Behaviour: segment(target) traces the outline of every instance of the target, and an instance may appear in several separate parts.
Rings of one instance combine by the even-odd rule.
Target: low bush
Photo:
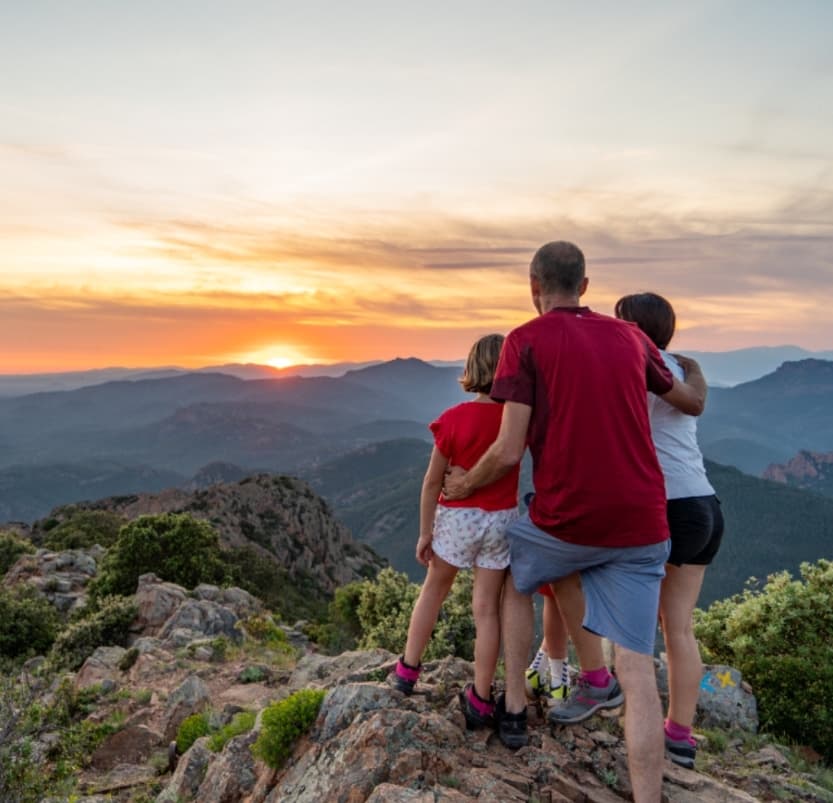
[[[60,618],[53,606],[31,586],[25,584],[9,589],[0,589],[0,658],[18,659],[46,653],[55,641],[60,625]]]
[[[704,656],[707,661],[732,665],[741,671],[754,690],[763,728],[800,744],[811,745],[829,761],[833,759],[833,708],[828,704],[833,697],[833,562],[822,560],[815,564],[801,564],[801,580],[793,580],[787,572],[771,575],[762,590],[748,589],[735,597],[713,603],[707,611],[696,611],[695,631],[704,649]]]
[[[125,523],[126,519],[110,511],[81,509],[75,511],[66,519],[49,530],[44,542],[46,548],[57,551],[73,549],[88,548],[96,544],[107,548],[116,542],[121,528]]]
[[[211,731],[208,714],[203,712],[191,715],[182,722],[177,732],[176,741],[177,752],[182,755],[190,748],[197,739],[208,735]]]
[[[210,524],[185,514],[143,515],[123,527],[115,543],[103,558],[99,574],[88,586],[92,596],[117,595],[130,595],[136,592],[139,575],[152,572],[162,579],[190,588],[202,583],[222,583],[228,577],[223,563],[217,534]]]
[[[70,624],[56,639],[49,656],[50,662],[53,666],[74,671],[100,646],[125,646],[129,633],[129,627],[136,615],[138,609],[134,600],[129,598],[115,596],[98,599],[90,611],[84,613],[82,617]]]
[[[360,583],[356,613],[362,633],[358,646],[363,649],[379,647],[398,653],[404,648],[411,614],[420,590],[418,585],[410,582],[405,574],[386,567],[374,581],[364,581]],[[442,608],[430,642],[422,658],[431,659],[454,655],[472,661],[475,631],[471,608],[472,572],[460,572]]]
[[[267,707],[262,714],[262,730],[252,749],[255,756],[261,759],[272,768],[280,767],[292,751],[296,742],[311,726],[315,721],[326,693],[324,690],[307,689],[296,692],[282,701]]]
[[[9,570],[23,554],[30,554],[35,552],[35,548],[30,542],[20,537],[12,531],[0,531],[0,577],[6,574]]]
[[[256,717],[253,712],[243,711],[234,715],[231,722],[212,735],[208,744],[209,749],[215,752],[221,752],[227,742],[233,738],[248,732],[254,727]]]
[[[272,558],[251,547],[244,547],[223,552],[223,560],[228,570],[228,582],[247,591],[258,598],[271,610],[287,621],[295,621],[299,619],[319,620],[326,616],[327,599],[323,598],[320,590],[315,583],[291,575]]]

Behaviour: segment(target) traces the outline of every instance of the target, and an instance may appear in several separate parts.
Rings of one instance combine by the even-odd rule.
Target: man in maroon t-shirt
[[[625,729],[635,801],[660,800],[664,742],[661,711],[654,674],[653,653],[660,585],[669,548],[664,483],[651,438],[645,393],[648,389],[688,414],[702,413],[706,388],[696,363],[683,384],[671,375],[653,344],[634,326],[579,306],[587,285],[582,251],[570,243],[555,242],[538,249],[529,268],[533,303],[539,316],[508,334],[490,395],[505,403],[500,432],[494,444],[470,471],[455,470],[446,480],[446,497],[463,498],[515,466],[528,445],[533,459],[534,496],[528,514],[508,529],[512,561],[504,592],[503,627],[507,693],[498,702],[498,734],[505,745],[516,748],[527,743],[524,674],[533,631],[531,595],[541,584],[553,583],[583,670],[575,691],[564,705],[550,710],[552,724],[580,722],[599,709],[618,706],[627,697]],[[607,637],[616,645],[617,680],[605,666],[599,635]]]

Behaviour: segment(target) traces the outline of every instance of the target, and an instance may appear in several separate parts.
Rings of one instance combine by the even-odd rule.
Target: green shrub
[[[386,567],[375,580],[361,582],[357,614],[362,632],[358,647],[365,649],[380,647],[393,652],[401,652],[405,644],[412,610],[420,591],[420,586],[410,582],[405,574]],[[431,639],[424,654],[423,659],[430,659],[453,655],[472,661],[475,630],[471,608],[472,572],[460,572],[442,608]]]
[[[44,546],[55,551],[73,549],[88,548],[96,544],[107,548],[116,542],[120,529],[125,523],[126,519],[110,511],[102,510],[82,510],[75,511],[65,520],[48,531]]]
[[[49,657],[52,665],[74,671],[100,646],[124,646],[129,635],[129,627],[136,615],[138,609],[133,599],[115,596],[98,599],[92,609],[67,627],[56,639]]]
[[[52,645],[57,635],[60,625],[60,618],[53,606],[31,586],[24,584],[10,589],[0,589],[0,657],[15,659],[46,653]]]
[[[237,681],[244,684],[253,683],[259,683],[268,679],[269,674],[265,668],[260,666],[247,666],[237,675]]]
[[[356,581],[336,589],[333,601],[329,603],[326,622],[318,624],[311,624],[306,628],[308,636],[331,654],[338,654],[344,651],[355,649],[362,634],[362,627],[358,613],[364,582]]]
[[[223,560],[228,570],[230,583],[244,589],[262,601],[271,610],[278,613],[289,622],[301,619],[323,619],[326,615],[327,601],[316,584],[291,575],[272,558],[251,547],[244,547],[223,552]]]
[[[152,572],[162,579],[190,588],[202,583],[222,583],[227,577],[221,557],[218,536],[210,524],[185,514],[165,514],[152,516],[141,516],[123,527],[116,542],[103,558],[99,575],[90,583],[89,590],[94,597],[109,594],[130,595],[136,592],[139,575]]]
[[[178,753],[183,754],[190,748],[197,739],[208,735],[211,731],[208,714],[203,712],[191,715],[182,722],[177,732],[176,743]]]
[[[252,749],[255,756],[261,759],[271,768],[278,768],[291,753],[297,740],[309,729],[316,719],[326,693],[324,690],[305,689],[296,692],[284,700],[266,708],[262,716],[262,730]]]
[[[230,723],[222,728],[211,736],[208,745],[209,749],[214,752],[220,752],[228,741],[233,738],[248,732],[254,727],[256,717],[254,712],[245,711],[235,714]]]
[[[833,760],[833,708],[828,704],[833,697],[833,562],[822,560],[815,564],[801,564],[801,580],[793,580],[787,572],[771,575],[762,590],[747,589],[743,594],[715,603],[705,612],[696,611],[695,631],[703,646],[706,660],[732,665],[741,671],[754,690],[763,727],[770,732],[787,737],[801,744],[811,745],[828,760]]]
[[[33,545],[13,532],[9,531],[0,531],[0,577],[6,574],[10,568],[14,565],[21,555],[34,553],[35,549]]]

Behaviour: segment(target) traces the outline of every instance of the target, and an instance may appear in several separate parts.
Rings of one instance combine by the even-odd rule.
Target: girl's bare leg
[[[411,616],[404,654],[404,659],[407,664],[414,667],[419,666],[422,655],[430,639],[442,605],[450,590],[458,569],[435,555],[431,559],[426,577]]]
[[[482,700],[489,700],[500,648],[500,612],[501,594],[506,574],[505,570],[484,569],[475,567],[474,572],[474,580],[472,602],[473,614],[476,630],[475,651],[475,690]]]

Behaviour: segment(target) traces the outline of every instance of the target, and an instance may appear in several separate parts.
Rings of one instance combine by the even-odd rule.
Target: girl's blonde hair
[[[488,394],[491,390],[492,383],[503,343],[505,338],[499,334],[490,334],[479,339],[472,347],[467,358],[463,376],[459,380],[463,389],[468,392],[483,393]]]

